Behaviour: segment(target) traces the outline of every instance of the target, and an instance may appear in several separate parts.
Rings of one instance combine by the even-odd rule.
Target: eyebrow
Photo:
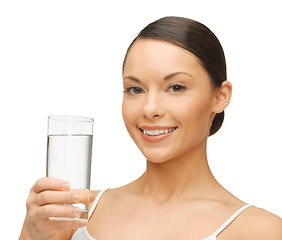
[[[164,78],[165,81],[170,79],[176,75],[180,74],[184,74],[189,76],[189,77],[193,78],[193,76],[185,72],[178,72],[170,74],[165,77]]]
[[[185,72],[174,72],[176,73],[172,73],[164,77],[165,82],[166,81],[170,79],[176,75],[180,74],[184,74],[189,76],[190,77],[194,79],[193,76]],[[132,80],[133,81],[140,83],[140,80],[135,77],[131,76],[127,76],[123,77],[123,79],[128,78]]]
[[[127,76],[123,77],[123,79],[128,78],[136,82],[141,83],[139,82],[141,81],[136,78],[132,76]]]

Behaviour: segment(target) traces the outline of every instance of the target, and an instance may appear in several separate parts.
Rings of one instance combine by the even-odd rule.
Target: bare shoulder
[[[282,219],[278,216],[265,210],[261,208],[255,207],[250,207],[242,217],[242,221],[241,223],[243,224],[244,228],[248,233],[248,237],[245,239],[249,240],[253,239],[260,240],[264,240],[268,239],[275,240],[281,240],[282,238]]]

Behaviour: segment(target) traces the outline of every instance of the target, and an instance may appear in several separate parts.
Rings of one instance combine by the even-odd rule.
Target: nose
[[[165,112],[162,100],[160,94],[159,94],[155,92],[153,93],[147,93],[145,101],[143,108],[143,114],[144,118],[151,119],[160,118],[164,116],[165,114]]]

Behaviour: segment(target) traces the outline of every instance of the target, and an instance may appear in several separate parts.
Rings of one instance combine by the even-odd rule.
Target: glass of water
[[[63,179],[70,183],[72,191],[74,189],[77,194],[82,193],[86,189],[90,190],[91,161],[92,153],[93,124],[94,120],[91,118],[75,116],[50,116],[48,119],[47,153],[47,177],[53,177]],[[74,218],[78,220],[88,218],[88,210],[86,205],[87,203],[77,203],[72,206],[79,207],[82,211],[81,217]],[[75,220],[72,218],[64,218],[52,217],[51,220]]]

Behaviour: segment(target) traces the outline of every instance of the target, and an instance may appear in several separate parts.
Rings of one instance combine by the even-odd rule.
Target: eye
[[[168,92],[180,92],[186,89],[186,87],[180,84],[174,84],[170,86],[169,85]]]
[[[143,93],[144,93],[143,89],[142,89],[139,87],[127,87],[129,88],[125,88],[124,93],[128,93],[132,95],[137,95]]]

